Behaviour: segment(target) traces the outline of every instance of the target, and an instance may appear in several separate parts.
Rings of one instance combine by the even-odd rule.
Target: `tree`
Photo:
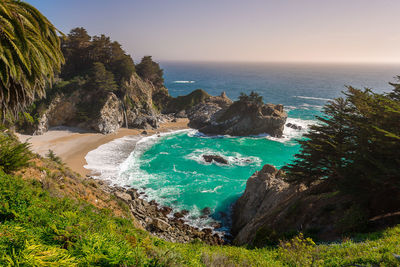
[[[113,91],[117,90],[117,86],[114,80],[114,76],[111,72],[107,71],[105,67],[102,63],[98,62],[95,62],[91,70],[90,74],[86,87],[90,90],[95,90],[99,92],[102,92]]]
[[[305,135],[305,139],[300,141],[301,147],[300,153],[296,155],[293,163],[288,165],[284,168],[287,172],[287,181],[294,183],[304,183],[309,185],[316,181],[328,182],[333,189],[357,195],[361,201],[366,203],[372,213],[377,212],[393,212],[400,204],[400,102],[397,87],[389,94],[377,94],[368,89],[360,90],[349,86],[344,98],[339,98],[327,104],[324,109],[325,117],[318,117],[319,124],[310,127],[310,131]]]
[[[55,72],[60,70],[61,65],[64,61],[60,46],[60,41],[57,29],[36,9],[32,6],[24,2],[9,0],[3,0],[0,3],[0,106],[2,112],[3,120],[7,111],[14,116],[32,103],[35,97],[43,97],[45,94],[45,86],[54,82]]]
[[[248,95],[242,92],[241,94],[240,92],[239,101],[242,102],[248,102],[253,103],[257,105],[262,105],[264,104],[263,99],[264,98],[257,93],[253,91],[250,91],[252,92]]]
[[[65,79],[70,79],[76,76],[83,76],[89,73],[94,63],[100,61],[108,71],[112,72],[118,85],[122,85],[124,81],[128,80],[135,71],[135,66],[131,57],[125,53],[118,42],[112,42],[110,38],[104,35],[96,36],[91,37],[84,28],[73,28],[63,41],[62,45],[64,54],[66,59],[66,63],[62,70],[62,77]]]
[[[68,35],[62,39],[62,50],[67,63],[62,67],[61,78],[68,79],[72,78],[75,76],[80,75],[82,76],[93,64],[89,58],[89,48],[91,44],[91,37],[84,28],[80,27],[72,29]]]
[[[137,73],[143,80],[148,81],[152,83],[157,87],[162,87],[164,83],[163,75],[163,71],[160,67],[159,64],[153,61],[151,56],[147,56],[143,57],[140,63],[136,65],[136,71]]]

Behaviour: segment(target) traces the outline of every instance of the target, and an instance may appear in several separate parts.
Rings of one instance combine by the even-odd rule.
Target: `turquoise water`
[[[130,184],[136,188],[143,188],[150,199],[154,199],[177,210],[185,209],[191,211],[192,220],[198,224],[202,224],[197,219],[201,215],[200,210],[207,207],[211,209],[213,218],[219,220],[224,219],[222,214],[227,212],[231,204],[244,190],[247,179],[267,162],[279,167],[288,162],[293,154],[298,151],[298,145],[294,142],[278,142],[262,137],[247,138],[219,137],[205,137],[192,131],[168,135],[155,139],[144,140],[148,143],[148,149],[144,149],[143,153],[134,154],[130,160],[131,164],[124,173],[138,178],[130,179]],[[223,165],[207,163],[201,157],[205,154],[221,155],[229,161],[229,165]]]
[[[172,207],[175,211],[186,210],[191,212],[185,217],[190,224],[205,227],[214,221],[222,222],[225,227],[229,226],[229,213],[231,205],[244,191],[247,179],[256,171],[261,169],[264,164],[272,164],[279,168],[291,161],[299,150],[299,146],[295,140],[302,137],[310,124],[315,123],[315,115],[321,115],[322,106],[330,99],[340,96],[345,84],[374,88],[376,92],[390,91],[390,87],[387,83],[397,74],[398,66],[375,66],[275,65],[246,65],[169,63],[163,65],[166,75],[166,84],[172,95],[183,95],[197,88],[203,88],[215,96],[224,91],[234,100],[242,91],[247,92],[254,90],[261,94],[267,102],[284,104],[289,116],[288,121],[303,126],[302,132],[285,127],[284,137],[279,139],[262,136],[257,137],[203,136],[193,130],[144,138],[139,141],[135,149],[129,157],[121,166],[120,176],[132,186],[142,192],[147,198]],[[229,162],[227,166],[205,163],[201,157],[205,154],[216,154],[227,158]],[[200,218],[203,208],[210,208],[212,216]]]

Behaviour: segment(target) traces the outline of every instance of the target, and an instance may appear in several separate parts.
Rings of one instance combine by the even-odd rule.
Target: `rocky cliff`
[[[367,227],[377,223],[372,221],[366,221],[361,208],[357,205],[356,196],[342,194],[330,185],[322,181],[307,188],[303,185],[292,185],[285,182],[285,173],[271,165],[265,165],[261,170],[256,172],[248,179],[245,191],[233,206],[232,227],[232,233],[234,237],[233,243],[237,245],[249,244],[261,247],[270,244],[276,244],[279,240],[288,238],[300,232],[319,240],[334,240],[347,233],[354,231],[361,231]]]
[[[48,99],[36,104],[41,107],[35,110],[34,114],[37,118],[36,123],[32,126],[22,128],[26,132],[39,135],[44,133],[51,127],[63,125],[76,127],[105,134],[114,132],[122,126],[126,127],[146,129],[159,127],[159,123],[166,118],[161,115],[158,104],[169,101],[168,90],[164,87],[156,87],[150,82],[145,82],[135,74],[123,86],[123,94],[117,92],[93,90],[87,91],[83,85],[75,84],[65,89],[63,88],[49,95]]]
[[[205,134],[242,136],[264,134],[268,134],[275,137],[282,137],[283,130],[287,117],[282,105],[266,104],[249,101],[237,101],[233,102],[223,94],[222,96],[209,98],[208,100],[193,107],[188,113],[188,117],[190,121],[189,126],[196,129]]]

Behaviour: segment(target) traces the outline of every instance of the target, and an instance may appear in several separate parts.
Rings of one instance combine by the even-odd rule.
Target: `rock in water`
[[[225,95],[210,98],[204,103],[198,104],[188,111],[189,126],[198,130],[203,133],[208,134],[243,136],[263,134],[268,134],[275,137],[280,137],[282,136],[287,117],[287,113],[283,109],[283,105],[265,104],[248,101],[243,101],[229,102]]]
[[[212,163],[214,160],[214,162],[226,165],[228,165],[228,161],[224,158],[220,156],[216,155],[203,155],[204,160],[209,163]]]
[[[296,125],[297,124],[287,123],[286,126],[293,129],[298,130],[302,130],[302,126]]]

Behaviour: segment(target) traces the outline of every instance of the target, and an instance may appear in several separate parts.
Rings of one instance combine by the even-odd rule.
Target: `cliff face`
[[[145,82],[134,73],[129,81],[125,83],[123,96],[118,97],[117,93],[104,91],[87,91],[83,88],[79,87],[73,89],[72,92],[60,92],[50,97],[49,102],[40,112],[37,124],[31,129],[31,133],[41,135],[51,127],[63,125],[77,127],[105,134],[114,132],[122,126],[126,126],[143,129],[150,128],[158,128],[159,122],[163,119],[157,107],[157,103],[166,102],[169,98],[168,90],[164,87],[158,88],[149,82]]]
[[[296,193],[299,189],[289,185],[281,177],[283,173],[279,171],[272,165],[265,165],[261,170],[256,172],[248,179],[245,191],[242,196],[238,199],[234,206],[233,213],[233,219],[232,232],[235,237],[234,243],[241,244],[252,243],[255,238],[258,229],[266,222],[261,218],[263,218],[274,213],[282,207],[284,203],[293,198]]]
[[[190,121],[189,126],[198,130],[203,133],[208,134],[243,136],[261,134],[265,133],[275,137],[281,137],[283,133],[283,129],[288,115],[284,111],[282,105],[264,104],[259,104],[251,102],[237,101],[233,103],[224,95],[199,104],[192,108],[188,113],[188,117]]]
[[[245,191],[233,206],[233,220],[232,233],[234,237],[234,244],[240,245],[249,244],[261,247],[270,244],[276,244],[279,240],[289,238],[298,232],[302,232],[320,240],[335,240],[343,234],[354,231],[362,231],[370,222],[366,222],[362,211],[355,200],[354,196],[341,194],[326,183],[321,182],[307,188],[301,185],[297,186],[286,183],[284,179],[285,173],[270,165],[265,165],[261,170],[254,173],[248,180]]]

